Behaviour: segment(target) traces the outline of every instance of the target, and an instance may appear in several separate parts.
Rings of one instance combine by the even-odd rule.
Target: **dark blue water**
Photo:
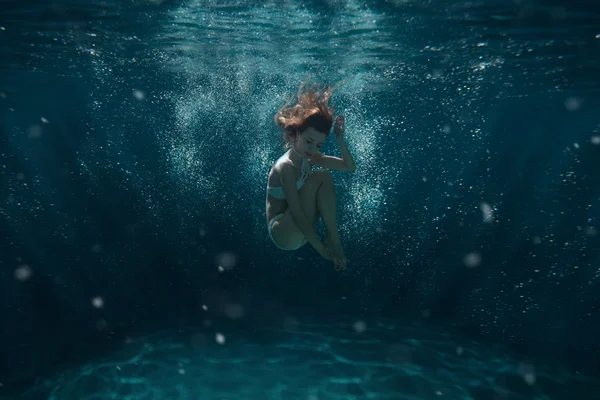
[[[600,111],[600,6],[593,1],[321,1],[40,1],[0,2],[0,394],[9,399],[541,399],[600,399]],[[330,102],[346,120],[345,140],[357,165],[356,173],[334,171],[339,227],[349,264],[347,271],[337,272],[308,245],[295,252],[279,251],[268,238],[264,212],[266,177],[273,162],[284,152],[273,115],[306,77],[322,83],[342,83]],[[322,152],[339,156],[338,144],[330,137]]]

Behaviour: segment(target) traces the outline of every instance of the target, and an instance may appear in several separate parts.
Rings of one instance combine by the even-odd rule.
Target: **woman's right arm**
[[[282,188],[291,213],[295,222],[311,245],[320,255],[329,260],[331,259],[324,245],[317,236],[312,223],[308,220],[301,207],[299,195],[296,186],[296,178],[292,164],[282,163],[279,173]]]

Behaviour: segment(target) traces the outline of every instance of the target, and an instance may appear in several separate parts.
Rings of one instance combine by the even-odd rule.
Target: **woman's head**
[[[293,142],[297,140],[308,146],[311,142],[314,147],[310,147],[314,152],[318,151],[317,145],[322,144],[328,136],[333,122],[333,115],[334,109],[328,106],[328,102],[333,92],[334,88],[328,88],[310,87],[306,89],[303,83],[299,89],[297,96],[297,104],[288,108],[289,102],[283,106],[275,116],[275,122],[283,132],[283,138],[285,142],[285,147],[290,147]],[[302,150],[311,151],[307,148]]]

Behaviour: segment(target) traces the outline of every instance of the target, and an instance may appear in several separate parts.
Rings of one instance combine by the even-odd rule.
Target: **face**
[[[310,157],[314,154],[321,151],[320,150],[323,144],[327,138],[327,135],[312,128],[308,128],[300,134],[299,139],[296,143],[296,151],[304,157]]]

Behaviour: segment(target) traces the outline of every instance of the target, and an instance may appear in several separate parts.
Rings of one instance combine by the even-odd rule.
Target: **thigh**
[[[287,249],[292,249],[297,247],[304,240],[304,236],[296,224],[289,208],[283,213],[283,216],[273,223],[271,233],[273,240],[281,247]]]
[[[318,222],[319,214],[316,203],[317,193],[324,180],[332,179],[331,173],[325,169],[320,169],[312,173],[300,190],[299,194],[302,211],[309,221],[313,223],[314,228]],[[274,239],[283,247],[292,247],[306,238],[296,223],[288,207],[283,216],[273,224],[272,233]]]

